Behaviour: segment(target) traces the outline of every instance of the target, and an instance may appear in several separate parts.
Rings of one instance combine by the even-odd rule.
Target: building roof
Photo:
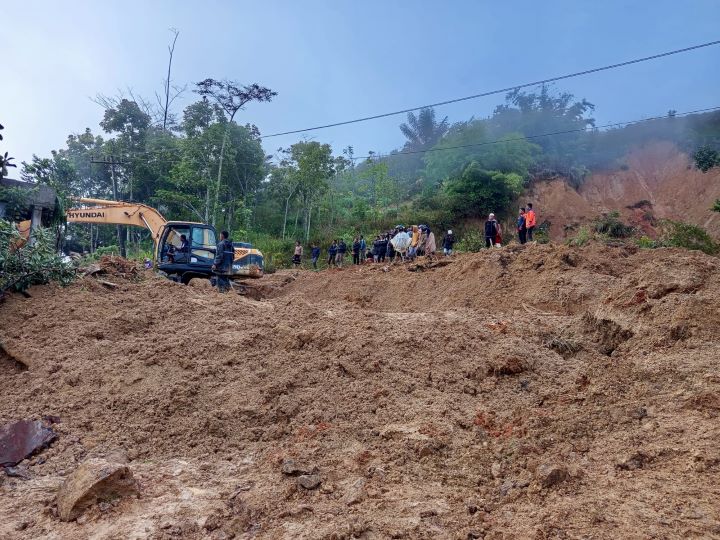
[[[54,189],[46,185],[5,178],[0,178],[0,186],[14,188],[18,188],[27,190],[31,192],[28,201],[28,205],[45,208],[54,211],[57,203],[57,195]]]

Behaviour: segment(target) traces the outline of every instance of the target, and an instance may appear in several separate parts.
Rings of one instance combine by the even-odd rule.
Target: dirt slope
[[[0,371],[0,422],[51,414],[61,417],[59,441],[29,462],[30,480],[5,478],[0,485],[0,538],[594,538],[720,538],[720,422],[719,330],[720,260],[700,254],[673,250],[640,251],[594,245],[581,249],[536,245],[461,256],[445,267],[367,267],[318,272],[280,273],[266,279],[264,301],[217,294],[203,287],[184,287],[151,276],[110,291],[88,278],[62,290],[50,286],[33,289],[31,300],[15,296],[0,307],[1,340],[9,354],[30,367],[23,372],[7,357]],[[83,458],[122,451],[141,486],[141,496],[106,509],[93,508],[77,522],[61,523],[53,514],[55,489]],[[322,484],[308,491],[281,470],[287,458],[318,469]]]
[[[586,222],[604,212],[619,210],[625,220],[641,227],[652,237],[653,230],[644,219],[648,213],[656,218],[686,221],[703,227],[716,237],[720,236],[720,214],[711,211],[714,201],[720,198],[720,169],[714,169],[705,174],[691,166],[691,160],[671,143],[657,142],[632,151],[625,160],[628,169],[611,172],[595,172],[588,177],[579,190],[573,189],[560,179],[537,183],[527,196],[531,201],[535,199],[541,222],[546,220],[551,222],[551,236],[555,239],[563,239],[566,234],[566,227],[573,227]]]

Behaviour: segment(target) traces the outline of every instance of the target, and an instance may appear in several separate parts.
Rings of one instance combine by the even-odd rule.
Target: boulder
[[[312,490],[318,487],[321,483],[321,477],[315,473],[310,475],[301,475],[297,477],[297,481],[300,486],[308,490]]]
[[[29,456],[48,446],[57,436],[53,430],[40,421],[21,420],[0,426],[0,467],[13,467]]]
[[[126,465],[95,458],[86,460],[68,477],[60,488],[57,495],[57,505],[59,518],[64,521],[71,521],[78,518],[84,510],[98,502],[106,502],[130,495],[138,493],[138,486],[130,470]]]
[[[562,466],[553,464],[542,464],[537,468],[536,475],[538,481],[541,487],[548,488],[563,482],[569,478],[569,474],[566,468]]]

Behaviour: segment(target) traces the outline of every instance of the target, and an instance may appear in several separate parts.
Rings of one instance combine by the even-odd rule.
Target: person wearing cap
[[[485,240],[486,244],[486,248],[490,248],[495,245],[498,232],[498,224],[495,217],[495,213],[490,213],[484,227]]]
[[[452,255],[453,247],[456,240],[453,234],[452,230],[448,230],[446,234],[443,239],[443,244],[444,256],[448,256]]]

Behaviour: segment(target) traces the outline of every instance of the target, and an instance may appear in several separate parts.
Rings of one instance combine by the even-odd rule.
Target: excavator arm
[[[139,203],[85,198],[77,198],[73,200],[85,206],[67,210],[66,215],[67,223],[87,223],[128,225],[148,228],[151,232],[153,240],[157,245],[167,221],[156,209]]]

